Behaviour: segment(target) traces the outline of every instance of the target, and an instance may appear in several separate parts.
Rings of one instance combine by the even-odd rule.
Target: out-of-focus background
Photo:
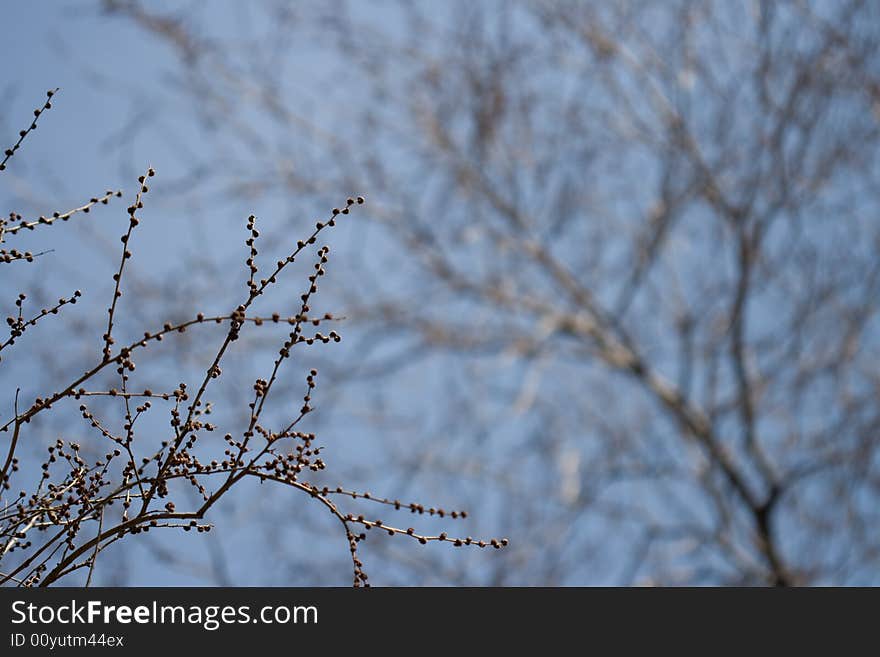
[[[84,298],[58,322],[33,329],[0,366],[0,417],[10,417],[16,386],[31,397],[98,359],[128,205],[147,165],[157,170],[131,249],[118,330],[131,338],[197,312],[229,312],[245,288],[245,217],[257,214],[263,262],[272,264],[348,196],[362,194],[368,201],[327,236],[333,252],[314,308],[342,315],[342,341],[298,354],[278,397],[301,398],[305,369],[320,369],[309,429],[318,433],[328,467],[315,481],[468,512],[467,519],[439,519],[382,509],[383,520],[432,532],[510,538],[506,550],[468,550],[373,534],[361,549],[373,585],[880,584],[880,213],[880,5],[862,1],[436,2],[173,2],[83,1],[4,4],[0,87],[0,145],[11,145],[50,87],[62,90],[0,179],[0,209],[30,217],[68,209],[109,188],[126,190],[126,199],[21,238],[16,247],[51,251],[34,262],[5,265],[0,302],[8,315],[19,290],[36,306],[81,288]],[[212,509],[210,534],[171,532],[128,537],[103,552],[92,583],[107,585],[346,585],[351,577],[347,541],[332,516],[285,488],[254,484]],[[218,423],[231,430],[245,421],[254,377],[265,376],[283,333],[250,330],[232,355],[214,401]],[[206,370],[216,338],[207,333],[165,340],[133,377],[137,384],[168,390]],[[37,426],[47,442],[61,436],[95,442],[72,402],[67,417]],[[265,309],[293,315],[302,283],[294,275]],[[161,440],[169,419],[157,408],[142,440]]]

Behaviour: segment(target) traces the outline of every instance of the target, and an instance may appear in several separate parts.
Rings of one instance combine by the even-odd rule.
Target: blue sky
[[[44,372],[77,368],[94,357],[101,329],[98,324],[112,290],[110,276],[118,260],[118,237],[127,225],[125,210],[136,188],[135,178],[149,165],[157,171],[133,244],[134,255],[126,281],[135,289],[120,301],[150,312],[189,304],[184,287],[164,286],[165,297],[137,301],[136,279],[157,280],[187,271],[187,258],[197,254],[216,263],[235,262],[235,266],[220,265],[227,278],[217,281],[217,301],[198,299],[200,311],[225,310],[244,279],[244,217],[253,212],[272,236],[299,236],[326,207],[314,201],[271,197],[218,206],[190,200],[176,183],[199,153],[200,140],[213,138],[193,122],[191,113],[172,92],[178,63],[169,50],[124,21],[107,19],[93,2],[4,3],[3,22],[12,28],[4,41],[0,80],[0,133],[12,139],[50,88],[61,88],[49,110],[0,179],[0,198],[4,211],[14,210],[27,217],[68,209],[107,189],[123,189],[126,197],[55,228],[21,236],[18,248],[55,249],[36,263],[7,273],[11,289],[40,290],[47,299],[82,288],[85,298],[69,315],[71,321],[91,328],[95,346],[63,339],[62,325],[39,327],[26,336],[40,345],[38,361]],[[228,582],[256,584],[315,583],[315,564],[332,563],[317,581],[346,585],[350,581],[346,542],[319,507],[306,500],[248,485],[242,495],[218,510],[218,529],[208,537],[192,533],[150,538],[150,549],[133,545],[123,556],[111,548],[95,573],[97,583],[179,585]],[[374,485],[377,492],[456,508],[454,491],[428,489],[407,477],[394,477],[371,444],[388,440],[364,420],[376,392],[362,386],[352,394],[333,386],[332,376],[316,393],[317,410],[334,409],[319,419],[331,464],[335,459],[358,483]],[[343,92],[332,76],[335,66],[322,50],[303,43],[285,69],[289,85],[299,89],[298,108],[317,124],[326,118],[321,106],[327,96]],[[3,388],[37,386],[42,377],[33,377],[34,360],[15,354],[3,362]],[[336,230],[329,242],[348,250],[376,239],[364,225],[353,222]],[[237,11],[209,12],[215,33],[240,29],[242,17]],[[253,518],[278,513],[276,505],[297,504],[280,517],[296,521],[270,530],[262,523],[254,532]],[[354,286],[344,259],[331,265],[330,285]],[[421,386],[428,385],[432,365],[428,359],[413,374]],[[495,528],[469,520],[460,531],[487,535]],[[48,425],[46,435],[78,433],[76,424]],[[176,363],[164,360],[143,376],[169,374]],[[417,561],[420,550],[436,556],[437,546],[404,546]],[[416,431],[430,430],[432,419],[427,414],[410,423]],[[266,374],[243,356],[231,367]],[[265,561],[272,553],[283,555],[283,565],[267,569]],[[290,250],[284,243],[267,243],[266,252],[282,254]],[[150,315],[140,318],[155,328],[171,317]],[[308,363],[346,364],[331,353]],[[178,566],[159,565],[157,557],[175,554]],[[12,398],[5,393],[0,403],[4,416],[11,412]],[[456,556],[461,561],[491,557],[488,553]],[[397,401],[406,401],[406,383],[397,386]],[[28,458],[38,458],[42,448],[29,444]],[[427,530],[441,526],[428,518],[419,525]],[[211,569],[221,552],[227,565]],[[224,163],[207,161],[202,166],[221,169]],[[302,542],[321,552],[316,560]],[[368,251],[381,258],[381,244]],[[334,310],[331,297],[321,309]],[[157,419],[150,430],[161,430],[162,422]]]
[[[536,316],[478,306],[433,281],[400,252],[379,217],[386,210],[449,238],[451,259],[478,278],[495,272],[539,296],[563,296],[545,271],[510,265],[486,228],[497,216],[454,179],[415,123],[407,94],[446,99],[454,138],[469,130],[464,60],[488,55],[466,39],[451,46],[461,61],[442,61],[431,79],[451,87],[431,97],[419,61],[380,57],[385,96],[339,56],[333,30],[303,29],[251,53],[273,34],[260,9],[284,4],[157,2],[148,6],[192,16],[195,30],[244,72],[251,66],[280,83],[278,100],[293,118],[282,122],[249,98],[222,96],[249,91],[211,78],[210,61],[189,78],[171,48],[128,22],[102,14],[99,2],[5,3],[0,11],[6,30],[0,66],[0,141],[12,141],[48,88],[61,87],[52,108],[0,178],[0,210],[31,216],[72,207],[108,188],[125,190],[126,198],[59,226],[22,235],[18,248],[55,249],[36,263],[4,270],[5,305],[20,288],[35,291],[29,304],[83,289],[83,302],[64,316],[94,341],[68,340],[60,324],[41,326],[25,337],[40,348],[14,352],[0,369],[0,417],[11,412],[11,386],[35,395],[42,379],[94,359],[135,180],[150,165],[157,170],[135,238],[122,304],[130,319],[118,329],[136,333],[195,313],[229,310],[244,289],[244,217],[257,214],[263,261],[274,262],[341,198],[364,193],[367,203],[326,237],[334,251],[317,309],[355,313],[374,298],[393,299],[428,316],[450,316],[480,339],[499,329],[529,332]],[[392,356],[415,342],[387,327],[370,331],[354,321],[342,324],[343,344],[309,351],[291,367],[285,395],[299,395],[305,369],[320,368],[316,422],[333,477],[373,492],[456,508],[462,500],[480,500],[480,513],[454,526],[420,518],[420,527],[479,535],[537,535],[571,566],[559,582],[615,584],[638,535],[628,518],[610,523],[585,506],[569,509],[534,491],[576,481],[585,496],[593,493],[589,476],[577,481],[582,463],[619,464],[603,452],[602,421],[634,427],[630,457],[686,462],[691,455],[678,427],[645,396],[552,330],[532,360],[507,351],[451,356],[416,348],[392,377],[370,374],[380,355]],[[523,70],[522,100],[537,103],[521,158],[505,159],[489,175],[510,175],[517,197],[559,257],[581,272],[605,306],[614,306],[667,165],[673,184],[690,183],[689,160],[623,137],[637,115],[657,120],[638,74],[620,76],[619,96],[602,87],[588,55],[582,61],[530,32],[537,24],[488,23],[520,46]],[[190,533],[136,543],[127,554],[110,550],[98,575],[104,583],[198,584],[224,579],[236,583],[316,583],[348,584],[346,545],[321,509],[280,490],[251,486],[217,512],[217,531],[208,539]],[[734,278],[738,258],[713,210],[695,193],[683,211],[658,266],[628,317],[658,371],[674,380],[680,354],[672,315],[694,302],[707,327],[727,321],[726,297],[700,305],[701,297]],[[671,101],[688,108],[694,134],[711,161],[762,154],[757,137],[770,129],[751,108],[761,106],[748,79],[754,55],[737,50],[754,37],[750,6],[718,3],[715,30],[700,32],[693,47],[722,90],[715,96],[683,62],[659,59],[659,76],[668,75]],[[874,208],[870,155],[857,172],[840,165],[801,208],[808,231],[782,210],[766,243],[768,255],[783,263],[788,252],[808,261],[817,252],[817,280],[834,282],[837,265],[859,279],[858,263],[871,261]],[[501,574],[516,582],[524,562],[488,554],[385,541],[375,555],[384,583],[447,583],[463,573],[477,585]],[[623,482],[600,490],[608,502],[660,515],[676,504],[707,527],[710,503],[688,474],[653,485]],[[824,425],[841,384],[815,377],[803,409],[790,408],[784,383],[776,411],[758,418],[781,462],[789,466],[802,454],[782,448],[781,436]],[[754,295],[748,336],[753,342],[788,322],[809,285],[794,266]],[[426,57],[449,52],[443,29],[422,34],[389,3],[351,3],[360,20]],[[265,375],[275,337],[255,331],[231,358],[217,399],[246,398],[252,377]],[[204,367],[196,339],[189,334],[138,365],[138,381],[152,385],[170,375],[191,381]],[[820,124],[820,144],[874,131],[857,91],[839,89],[841,98]],[[628,35],[637,57],[651,58],[652,40],[677,44],[678,16],[657,5]],[[215,83],[238,126],[200,120],[200,101],[187,94],[202,76]],[[370,179],[371,165],[359,148],[336,149],[340,142],[367,145],[391,174],[388,188],[336,189],[337,181]],[[270,312],[298,297],[302,264],[260,309]],[[698,362],[693,375],[694,399],[709,404],[711,366]],[[736,449],[740,418],[732,410],[718,420],[720,434]],[[47,436],[82,431],[74,417],[38,427]],[[755,168],[733,165],[731,188],[751,184]],[[358,132],[364,112],[375,108],[381,130]],[[792,79],[783,67],[770,93],[783,97]],[[516,411],[530,386],[541,397],[528,413]],[[242,421],[243,403],[222,415],[231,428]],[[811,336],[821,345],[836,332],[816,323]],[[158,435],[166,418],[157,412],[143,430]],[[736,386],[722,364],[721,398]],[[519,554],[538,560],[542,546],[526,545]],[[413,443],[422,461],[404,469]],[[776,181],[769,149],[763,174]],[[876,330],[865,332],[865,355],[876,340]],[[773,191],[762,188],[758,203],[772,203]],[[182,562],[171,569],[160,563],[164,554]],[[851,300],[857,306],[864,288],[855,284]],[[412,575],[428,562],[444,567]],[[286,176],[315,183],[284,184]],[[533,503],[517,508],[517,494]]]

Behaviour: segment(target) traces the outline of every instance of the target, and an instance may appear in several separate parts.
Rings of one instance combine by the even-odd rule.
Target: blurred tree
[[[387,335],[382,350],[363,350],[359,374],[372,395],[377,378],[391,373],[416,396],[382,378],[385,397],[373,416],[391,459],[419,478],[470,497],[464,502],[512,538],[504,556],[456,574],[462,582],[498,584],[876,584],[880,543],[880,379],[878,165],[880,136],[880,8],[873,2],[578,2],[258,3],[239,8],[234,41],[214,33],[213,12],[164,11],[132,0],[107,0],[101,6],[167,42],[181,57],[175,85],[218,139],[222,170],[193,167],[194,192],[225,199],[265,192],[316,197],[341,188],[371,191],[369,240],[381,256],[359,258],[361,287],[348,289],[344,312],[366,336]],[[290,70],[309,67],[295,44],[318,43],[311,55],[335,63],[339,76],[307,86]],[[433,581],[415,568],[404,581]],[[452,563],[436,554],[437,571]]]

